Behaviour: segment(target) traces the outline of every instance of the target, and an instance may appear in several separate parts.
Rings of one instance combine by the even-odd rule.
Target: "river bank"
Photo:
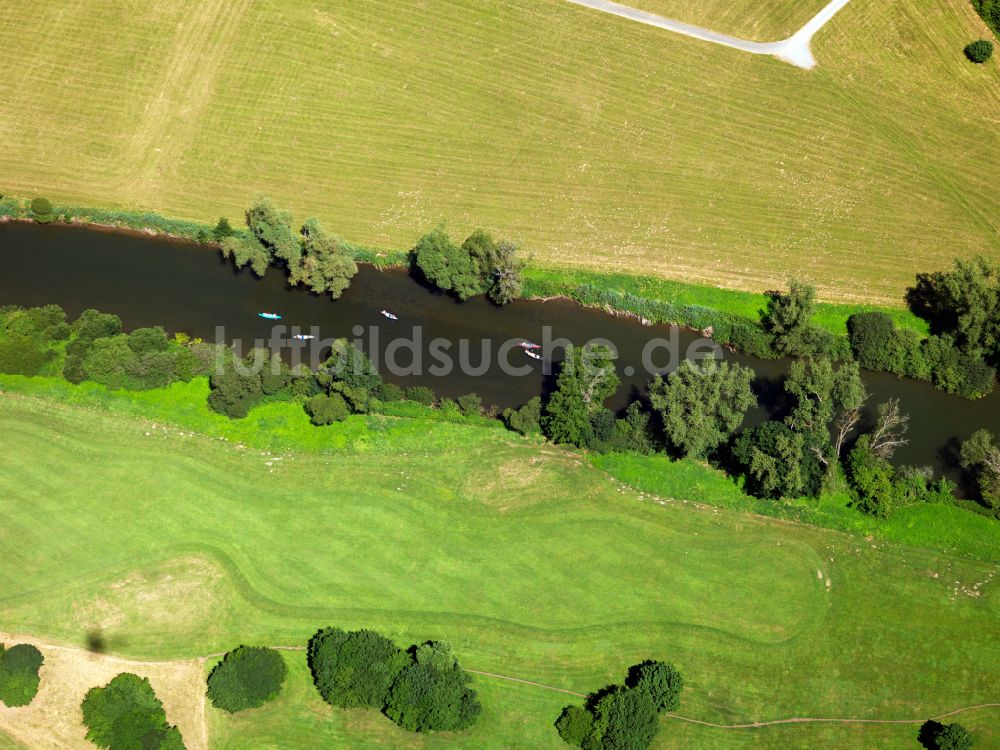
[[[697,319],[709,310],[754,322],[768,301],[764,293],[716,287],[636,274],[607,273],[529,264],[524,273],[526,299],[564,297],[586,304],[581,289],[595,289],[609,294],[670,307],[678,319],[655,321],[680,324],[700,331]],[[123,232],[194,242],[216,248],[218,243],[204,238],[212,234],[215,225],[167,217],[148,211],[129,211],[58,205],[52,208],[57,221],[100,231]],[[899,307],[819,301],[813,323],[837,335],[844,335],[849,315],[862,311],[879,311],[888,314],[898,326],[911,328],[925,335],[928,331],[927,323],[903,308],[901,299]],[[367,247],[343,240],[353,252],[356,261],[384,268],[411,268],[409,250]],[[0,222],[17,221],[34,222],[25,200],[0,196]],[[613,310],[642,317],[633,310],[610,306]]]
[[[363,266],[342,298],[335,301],[289,286],[282,270],[273,268],[260,280],[248,271],[238,272],[218,254],[202,246],[144,235],[96,232],[73,226],[13,222],[0,226],[0,303],[30,306],[57,303],[72,317],[91,307],[120,315],[127,329],[154,325],[211,341],[240,342],[244,349],[268,342],[275,326],[256,315],[264,309],[283,313],[282,323],[307,331],[315,325],[318,336],[351,338],[382,365],[397,364],[384,370],[386,379],[403,387],[426,386],[443,398],[477,393],[486,405],[517,407],[552,390],[555,369],[531,360],[515,349],[506,356],[520,371],[513,375],[500,362],[503,343],[526,339],[544,343],[545,336],[579,343],[600,338],[615,343],[622,385],[607,405],[618,411],[643,394],[652,375],[651,365],[669,365],[665,358],[682,356],[702,339],[697,333],[661,324],[645,326],[633,318],[607,315],[601,310],[558,297],[547,302],[518,300],[501,309],[482,297],[463,302],[421,284],[405,271]],[[1000,392],[973,402],[937,391],[928,384],[884,373],[864,372],[869,398],[866,420],[870,423],[876,405],[895,397],[910,416],[910,442],[897,453],[899,463],[928,466],[959,481],[957,445],[979,427],[1000,433]],[[755,369],[759,406],[749,413],[747,425],[785,416],[788,405],[782,382],[790,362],[725,352],[726,359]],[[464,351],[471,369],[456,368],[445,375],[431,371],[433,342],[442,341]],[[398,315],[399,321],[388,321],[378,312],[386,307]],[[546,356],[556,364],[562,357],[557,349]],[[650,347],[659,347],[652,354],[653,363],[646,362]]]

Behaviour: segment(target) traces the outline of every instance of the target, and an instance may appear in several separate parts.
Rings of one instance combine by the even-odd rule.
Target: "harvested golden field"
[[[303,218],[314,214],[350,240],[379,247],[405,247],[443,218],[457,234],[479,224],[520,240],[540,265],[623,271],[750,289],[773,288],[794,272],[817,283],[825,298],[897,303],[915,271],[941,268],[956,255],[997,251],[1000,79],[996,61],[973,67],[960,52],[968,41],[988,33],[966,0],[852,0],[813,41],[819,66],[811,71],[643,26],[559,0],[431,0],[325,4],[307,0],[248,2],[99,3],[37,2],[31,24],[15,3],[0,7],[0,49],[10,74],[0,79],[0,192],[101,206],[150,209],[185,218],[236,216],[257,195],[265,192]],[[773,2],[746,10],[747,26],[734,25],[730,8],[719,30],[764,35],[763,8],[783,8],[790,24],[793,4]],[[813,9],[795,2],[793,15],[808,17]],[[665,13],[676,0],[655,0]]]

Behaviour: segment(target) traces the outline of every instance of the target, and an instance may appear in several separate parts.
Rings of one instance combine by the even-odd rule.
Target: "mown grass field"
[[[372,0],[364,3],[182,1],[154,6],[73,1],[36,3],[28,24],[16,3],[0,7],[0,51],[15,75],[0,78],[0,191],[92,205],[149,209],[199,220],[238,214],[262,191],[303,217],[315,214],[352,241],[385,248],[404,248],[442,218],[459,234],[479,224],[520,240],[539,265],[652,275],[753,291],[779,287],[793,272],[815,282],[826,299],[898,304],[915,271],[949,266],[952,256],[997,251],[1000,73],[996,63],[973,67],[960,53],[967,41],[989,34],[966,0],[853,0],[814,41],[819,68],[809,71],[634,24],[560,0],[514,0],[510,2]],[[764,34],[764,20],[811,14],[806,2],[728,5],[722,30]],[[709,25],[721,2],[688,19]]]
[[[319,626],[374,627],[403,642],[446,637],[469,668],[518,677],[584,693],[618,678],[627,666],[651,655],[675,661],[688,680],[682,714],[723,724],[803,715],[917,719],[961,706],[996,701],[1000,647],[993,636],[1000,611],[993,564],[675,500],[668,502],[623,487],[578,456],[475,426],[353,417],[342,427],[311,431],[329,442],[279,452],[216,437],[108,411],[81,397],[79,406],[20,394],[14,384],[0,402],[0,619],[5,630],[78,645],[97,631],[113,653],[149,659],[189,658],[225,650],[240,642],[299,645]],[[293,675],[279,703],[236,719],[208,711],[213,748],[297,748],[335,740],[349,747],[559,748],[552,724],[567,695],[477,676],[486,709],[482,722],[467,734],[414,739],[375,714],[335,712],[312,697],[301,655],[288,654]],[[831,746],[897,746],[917,728],[823,725],[726,732],[666,722],[656,748]],[[987,712],[969,719],[985,746],[1000,740]]]
[[[708,28],[742,38],[763,41],[774,41],[786,38],[798,30],[826,4],[826,0],[753,0],[749,2],[726,2],[722,0],[703,0],[693,3],[682,0],[630,0],[624,4],[674,19]]]

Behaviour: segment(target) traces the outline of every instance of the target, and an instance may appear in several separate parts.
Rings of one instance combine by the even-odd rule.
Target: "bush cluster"
[[[30,212],[35,221],[42,224],[52,222],[55,218],[52,203],[47,199],[43,197],[37,197],[32,199],[29,205]]]
[[[226,654],[222,660],[212,670],[207,680],[207,696],[216,707],[231,713],[259,707],[277,696],[287,675],[287,667],[281,654],[272,648],[240,646]]]
[[[672,665],[657,661],[646,661],[631,667],[624,685],[611,685],[590,696],[584,706],[571,705],[566,707],[556,722],[556,728],[563,740],[570,745],[588,750],[644,750],[650,746],[659,730],[659,715],[678,710],[684,683],[682,676]]]
[[[481,706],[474,690],[469,687],[471,676],[462,669],[446,642],[426,642],[404,651],[388,638],[369,630],[348,632],[335,628],[327,628],[317,632],[309,642],[308,659],[316,688],[325,701],[338,707],[378,709],[404,729],[415,732],[456,731],[472,727],[481,712]]]
[[[44,660],[42,654],[36,647],[26,644],[19,644],[6,649],[0,643],[0,702],[9,707],[19,707],[29,705],[37,693],[40,683],[39,672]]]
[[[232,260],[237,269],[249,265],[256,276],[263,276],[269,266],[278,264],[286,269],[291,284],[304,286],[316,293],[328,293],[334,300],[343,293],[358,270],[352,251],[345,243],[327,233],[317,219],[309,218],[297,232],[292,227],[291,213],[277,208],[268,198],[262,197],[246,211],[246,231],[235,232],[226,220],[221,218],[208,239],[218,240],[223,256]]]
[[[985,63],[991,58],[993,51],[993,45],[990,41],[981,39],[969,43],[963,50],[968,60],[974,63],[979,64]]]
[[[47,373],[55,364],[59,355],[59,347],[70,335],[70,328],[66,321],[65,312],[57,305],[46,306],[26,309],[14,306],[0,308],[0,372],[30,376]]]
[[[852,315],[848,321],[849,338],[854,356],[863,367],[870,370],[891,372],[898,375],[931,382],[940,389],[968,398],[978,398],[991,393],[997,372],[981,358],[967,354],[957,347],[953,338],[950,334],[935,335],[923,339],[913,329],[897,329],[889,316],[880,312],[865,312]]]
[[[279,356],[265,349],[253,349],[243,358],[238,358],[233,350],[226,350],[217,368],[212,372],[209,382],[211,388],[207,403],[213,410],[236,419],[244,418],[254,406],[267,401],[286,400],[294,394],[313,396],[320,392],[315,379],[308,371],[292,371]]]
[[[177,727],[168,724],[166,714],[148,679],[129,673],[121,673],[105,686],[92,688],[85,697],[82,706],[84,723],[87,727],[87,738],[99,747],[111,750],[185,750],[181,735]]]
[[[870,435],[863,435],[848,455],[845,470],[855,507],[862,512],[881,519],[888,518],[897,509],[920,502],[935,502],[951,504],[953,500],[954,483],[944,477],[934,482],[932,470],[908,466],[896,467],[871,447]]]
[[[476,295],[485,294],[498,305],[504,305],[521,296],[523,291],[522,273],[524,264],[517,256],[517,246],[508,240],[497,241],[484,230],[476,230],[460,245],[455,245],[442,225],[419,239],[412,251],[413,264],[431,284],[464,300]]]
[[[73,384],[89,380],[113,389],[144,390],[165,387],[174,381],[188,381],[209,371],[214,352],[209,346],[183,344],[176,340],[170,340],[162,328],[139,328],[125,335],[119,316],[90,309],[83,312],[72,326],[70,338],[65,350],[63,376]]]
[[[979,501],[987,508],[994,511],[1000,518],[1000,447],[992,433],[984,429],[976,432],[962,443],[960,451],[961,465],[973,481],[979,493]]]

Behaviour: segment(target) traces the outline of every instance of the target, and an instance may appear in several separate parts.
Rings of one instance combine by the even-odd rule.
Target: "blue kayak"
[[[271,320],[278,320],[282,318],[281,314],[272,313],[268,313],[262,312],[257,314],[259,317]]]

